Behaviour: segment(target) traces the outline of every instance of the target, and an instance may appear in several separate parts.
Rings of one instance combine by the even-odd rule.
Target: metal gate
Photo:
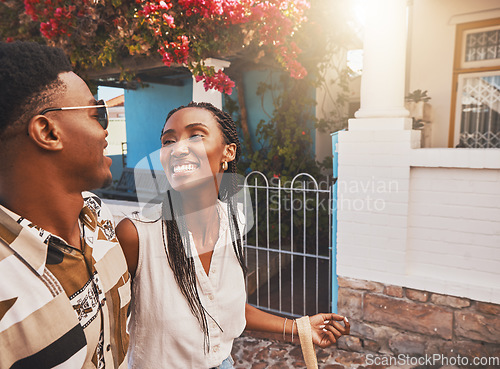
[[[322,311],[331,311],[332,255],[331,245],[332,229],[331,221],[332,203],[332,183],[319,183],[312,176],[306,173],[297,174],[289,183],[282,183],[281,178],[272,178],[270,182],[262,172],[251,172],[245,179],[244,185],[250,194],[251,204],[245,203],[245,208],[252,205],[254,217],[254,227],[243,238],[246,260],[249,271],[247,278],[248,303],[268,311],[293,316],[312,315]]]

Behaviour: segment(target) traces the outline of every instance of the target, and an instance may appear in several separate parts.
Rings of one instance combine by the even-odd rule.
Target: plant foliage
[[[306,19],[304,13],[309,6],[307,0],[105,0],[23,0],[0,0],[1,8],[7,15],[0,25],[0,34],[4,40],[25,39],[35,24],[39,25],[39,31],[47,43],[65,48],[78,72],[110,65],[119,65],[124,58],[137,55],[150,56],[159,53],[165,65],[175,64],[187,67],[199,80],[203,80],[206,89],[213,88],[229,94],[235,84],[221,71],[205,65],[204,60],[211,57],[231,57],[249,51],[260,57],[268,54],[294,78],[303,78],[307,73],[305,69],[297,60],[300,50],[294,40],[294,34]],[[124,71],[123,76],[127,75],[131,71]]]

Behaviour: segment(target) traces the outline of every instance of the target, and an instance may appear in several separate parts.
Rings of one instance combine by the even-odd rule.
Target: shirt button
[[[213,352],[216,352],[214,353],[218,352],[219,348],[219,345],[215,345],[213,348]]]
[[[111,346],[109,343],[106,348],[107,351],[109,352],[111,350]]]
[[[211,294],[207,296],[209,297],[208,298],[211,300],[215,299],[213,298],[215,297]]]

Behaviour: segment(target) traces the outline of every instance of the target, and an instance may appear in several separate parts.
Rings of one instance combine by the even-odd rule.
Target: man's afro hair
[[[36,97],[45,89],[56,81],[60,73],[72,71],[72,67],[67,57],[61,49],[47,46],[32,42],[16,42],[10,43],[0,42],[0,133],[4,131],[6,127],[12,124],[27,112],[32,113],[30,108],[36,108],[37,104]]]

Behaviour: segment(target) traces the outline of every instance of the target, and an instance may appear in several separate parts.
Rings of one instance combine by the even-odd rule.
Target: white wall
[[[110,118],[109,124],[107,131],[108,131],[107,143],[108,141],[107,152],[108,155],[122,155],[122,143],[127,142],[126,131],[126,123],[125,118]]]
[[[411,148],[418,146],[420,132],[401,129],[397,130],[384,127],[384,122],[379,119],[351,119],[349,123],[349,131],[339,133],[338,157],[339,161],[338,176],[339,174],[337,210],[338,225],[337,246],[337,270],[339,276],[375,281],[398,285],[403,284],[399,277],[405,274],[405,253],[407,234],[410,163]],[[393,118],[394,125],[403,124],[411,125],[411,119]]]
[[[408,130],[408,119],[354,119],[349,122],[349,131],[339,133],[339,157],[337,267],[339,276],[373,281],[496,303],[500,303],[500,149],[418,149],[420,132]]]
[[[410,13],[412,17],[409,44],[411,48],[408,60],[409,76],[409,84],[406,89],[410,92],[417,89],[428,90],[433,110],[432,139],[432,147],[447,147],[449,127],[455,36],[456,24],[480,20],[499,16],[500,4],[499,0],[414,0],[410,6]]]
[[[134,212],[141,210],[141,205],[136,202],[119,200],[105,199],[101,199],[108,207],[113,215],[114,220],[115,224],[117,224],[126,217],[131,217]]]
[[[423,284],[424,289],[437,289],[446,294],[465,296],[479,300],[499,301],[500,287],[500,169],[436,168],[415,167],[411,169],[410,182],[407,258],[406,271],[409,278],[416,280],[412,283]],[[428,278],[434,281],[427,283]]]

